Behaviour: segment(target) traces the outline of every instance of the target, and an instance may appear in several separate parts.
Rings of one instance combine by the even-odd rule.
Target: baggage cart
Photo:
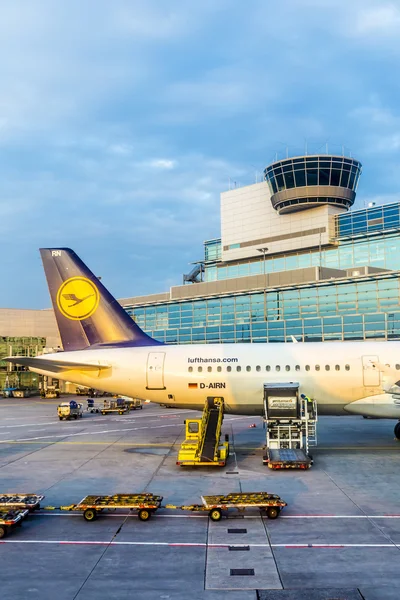
[[[5,537],[9,532],[12,529],[16,526],[22,524],[22,520],[28,515],[29,512],[26,508],[25,510],[8,508],[0,508],[0,538]]]
[[[268,448],[266,454],[263,459],[263,463],[268,465],[269,468],[273,470],[284,469],[307,469],[311,467],[313,462],[311,457],[305,453],[303,449],[294,449],[286,448],[274,449]]]
[[[130,406],[126,403],[124,399],[120,398],[114,398],[112,399],[103,401],[105,402],[101,410],[101,414],[103,415],[116,413],[120,415],[128,414],[130,410]]]
[[[253,492],[251,493],[232,493],[225,495],[200,496],[203,504],[184,505],[179,506],[168,504],[164,508],[169,508],[193,511],[204,512],[208,511],[209,517],[212,521],[219,521],[222,517],[222,511],[227,511],[232,508],[236,509],[240,512],[244,512],[245,508],[258,508],[264,511],[270,519],[275,519],[279,517],[280,512],[287,504],[277,495],[264,492]]]
[[[32,512],[40,508],[40,503],[45,497],[44,495],[13,493],[8,493],[6,494],[0,494],[0,510],[4,508],[15,508],[28,509],[29,512]]]
[[[149,493],[143,493],[141,494],[126,494],[104,495],[90,495],[86,496],[77,504],[58,507],[62,510],[67,511],[81,511],[85,520],[89,522],[96,520],[99,514],[104,510],[114,511],[118,509],[122,509],[137,510],[139,519],[146,522],[156,510],[160,508],[163,497]],[[49,509],[54,507],[45,507]]]

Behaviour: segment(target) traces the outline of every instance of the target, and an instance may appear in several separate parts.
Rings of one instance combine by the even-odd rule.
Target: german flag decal
[[[196,383],[188,383],[188,388],[191,389],[196,389],[198,388],[198,384]]]

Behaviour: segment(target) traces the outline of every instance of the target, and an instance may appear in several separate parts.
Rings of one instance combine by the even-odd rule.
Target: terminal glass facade
[[[399,279],[397,274],[381,275],[364,280],[360,279],[345,283],[324,282],[285,289],[268,290],[264,293],[249,293],[165,304],[157,306],[144,306],[128,309],[128,312],[145,331],[158,340],[169,343],[252,342],[280,342],[290,340],[292,335],[299,341],[390,339],[400,337],[400,300]]]
[[[306,252],[277,255],[269,258],[267,254],[264,262],[263,256],[256,260],[242,261],[238,264],[209,265],[205,267],[205,281],[213,281],[251,275],[283,271],[314,266],[318,266],[342,269],[348,269],[359,266],[369,266],[397,270],[400,266],[400,233],[394,235],[361,239],[357,241],[341,242],[339,246],[310,250]]]
[[[1,359],[7,356],[36,356],[42,353],[46,343],[46,338],[40,337],[0,337],[0,393],[6,387],[26,387],[37,390],[39,382],[39,375],[28,371],[27,368],[17,365],[12,365]]]
[[[336,238],[342,238],[350,237],[362,234],[372,234],[386,230],[400,230],[400,204],[396,203],[362,210],[355,211],[336,216]]]

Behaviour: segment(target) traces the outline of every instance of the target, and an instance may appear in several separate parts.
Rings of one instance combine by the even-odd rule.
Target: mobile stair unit
[[[307,469],[312,465],[312,458],[309,453],[310,447],[317,446],[317,405],[315,400],[309,402],[301,397],[299,391],[299,384],[295,382],[288,383],[272,383],[264,384],[264,410],[266,429],[266,452],[262,461],[272,469],[286,469],[290,468]]]
[[[224,407],[224,399],[220,397],[208,397],[205,403],[203,414],[201,419],[189,419],[185,420],[185,439],[180,448],[176,465],[185,466],[225,466],[229,451],[229,442],[227,438],[220,444],[221,431],[223,419]]]

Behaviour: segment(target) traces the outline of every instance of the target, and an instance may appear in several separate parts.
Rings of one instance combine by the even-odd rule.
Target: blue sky
[[[387,202],[400,200],[400,76],[400,0],[292,0],[268,1],[188,0],[97,0],[58,2],[51,0],[15,0],[2,6],[0,28],[0,216],[2,224],[1,307],[44,308],[50,303],[38,252],[39,246],[73,247],[117,297],[159,292],[181,282],[182,273],[190,270],[189,262],[202,258],[204,240],[219,236],[219,193],[228,187],[229,178],[243,184],[255,181],[255,176],[277,155],[303,153],[306,142],[309,150],[322,151],[328,142],[331,152],[340,152],[342,145],[364,164],[358,195],[359,207],[367,201]]]

